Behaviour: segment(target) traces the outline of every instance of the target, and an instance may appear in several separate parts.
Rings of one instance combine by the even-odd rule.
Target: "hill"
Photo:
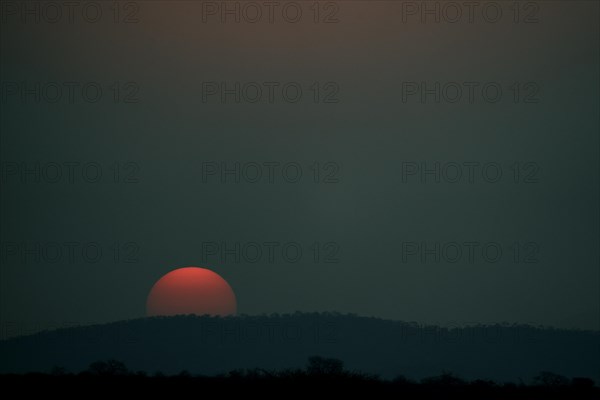
[[[19,373],[50,370],[57,366],[73,372],[84,370],[92,362],[111,358],[124,362],[131,370],[175,374],[183,370],[195,374],[212,375],[243,368],[260,368],[268,370],[304,367],[309,356],[318,355],[343,360],[348,369],[389,378],[401,375],[414,379],[437,375],[448,371],[466,379],[490,379],[496,381],[529,381],[542,371],[549,371],[569,377],[588,377],[600,382],[600,333],[596,331],[563,330],[522,325],[500,325],[447,328],[356,316],[325,313],[298,313],[289,315],[220,317],[197,316],[155,317],[49,331],[0,342],[0,373]]]

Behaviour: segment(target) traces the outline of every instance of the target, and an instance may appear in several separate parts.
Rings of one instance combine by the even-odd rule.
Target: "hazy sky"
[[[235,290],[241,314],[305,311],[335,311],[427,323],[454,324],[510,322],[599,329],[599,306],[598,3],[587,1],[540,1],[516,14],[511,2],[485,2],[453,23],[456,10],[445,8],[422,14],[423,2],[343,2],[312,8],[312,2],[282,3],[269,20],[269,9],[259,5],[261,17],[243,3],[229,2],[233,14],[222,14],[221,3],[146,1],[116,11],[109,2],[98,2],[100,9],[65,10],[35,9],[29,14],[8,1],[0,11],[1,143],[1,218],[0,319],[4,336],[48,326],[97,323],[144,316],[145,299],[154,282],[173,268],[191,265],[206,266],[223,276]]]

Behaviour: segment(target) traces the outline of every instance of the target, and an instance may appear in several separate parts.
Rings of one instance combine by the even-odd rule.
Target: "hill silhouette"
[[[389,379],[402,375],[414,380],[439,375],[449,370],[464,379],[486,379],[502,382],[530,381],[542,371],[549,371],[569,378],[587,377],[599,382],[600,368],[599,332],[542,328],[525,325],[497,325],[450,328],[331,313],[297,313],[284,315],[227,317],[193,316],[156,317],[56,330],[0,341],[0,373],[23,373],[35,371],[49,371],[55,368],[73,372],[84,371],[92,362],[115,358],[134,371],[161,372],[165,374],[177,374],[184,370],[193,374],[214,375],[240,369],[284,370],[304,367],[308,358],[315,355],[343,360],[346,369]]]

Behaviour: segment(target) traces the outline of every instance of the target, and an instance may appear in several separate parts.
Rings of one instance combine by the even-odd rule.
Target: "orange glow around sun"
[[[166,274],[154,284],[148,296],[146,306],[146,312],[148,316],[167,316],[187,314],[222,316],[235,314],[237,310],[236,298],[232,289],[224,279],[214,272],[207,269],[195,267],[187,267],[174,270]]]

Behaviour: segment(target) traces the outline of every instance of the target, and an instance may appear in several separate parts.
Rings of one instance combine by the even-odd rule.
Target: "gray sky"
[[[299,22],[291,23],[275,12],[273,23],[245,21],[220,20],[198,3],[137,2],[139,9],[122,10],[115,23],[107,2],[98,23],[85,22],[76,12],[74,22],[49,23],[41,10],[40,23],[20,19],[22,10],[3,10],[1,30],[1,219],[0,318],[5,336],[50,326],[107,322],[144,316],[145,299],[153,283],[171,269],[191,265],[209,267],[227,279],[237,295],[239,312],[250,314],[303,311],[339,311],[393,319],[446,324],[511,322],[599,329],[598,212],[598,4],[594,2],[536,2],[540,9],[523,9],[516,24],[506,1],[501,19],[493,24],[477,11],[472,24],[465,19],[451,24],[440,9],[440,24],[390,2],[338,2],[338,9],[321,10],[316,24],[314,12],[306,2]]]

